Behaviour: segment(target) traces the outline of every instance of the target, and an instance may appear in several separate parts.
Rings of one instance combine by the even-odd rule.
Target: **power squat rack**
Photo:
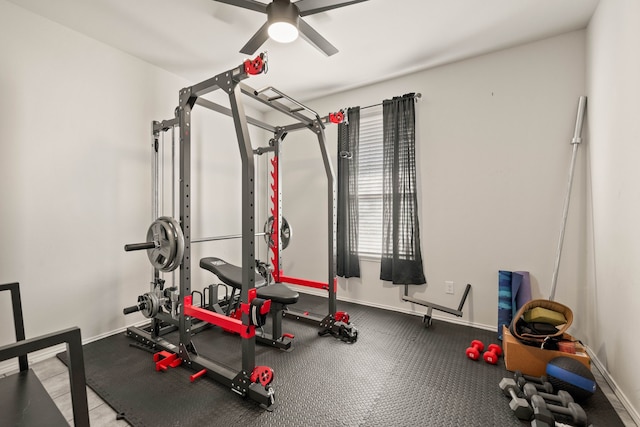
[[[256,235],[266,235],[272,252],[273,278],[276,283],[288,283],[328,290],[328,314],[324,316],[284,311],[284,315],[316,324],[321,330],[319,334],[330,334],[349,342],[357,340],[357,330],[349,321],[348,313],[336,312],[336,262],[334,250],[336,223],[336,193],[333,167],[327,150],[324,130],[327,123],[340,123],[344,117],[341,111],[322,118],[314,111],[272,87],[255,90],[241,83],[252,75],[267,73],[266,54],[261,54],[252,60],[247,60],[237,67],[179,91],[179,104],[172,119],[152,123],[152,142],[154,177],[153,184],[152,215],[155,219],[148,230],[146,242],[125,245],[125,251],[146,250],[153,269],[150,291],[138,297],[137,304],[123,310],[124,314],[140,311],[152,321],[148,327],[129,327],[126,334],[142,345],[158,352],[153,356],[158,370],[183,364],[196,371],[191,380],[207,375],[243,397],[247,397],[268,408],[274,404],[273,371],[269,366],[255,366],[256,326],[263,326],[272,301],[257,298],[256,281]],[[324,283],[286,276],[282,272],[282,250],[287,238],[283,231],[287,225],[282,215],[281,170],[279,166],[279,157],[282,141],[289,132],[308,128],[317,136],[328,182],[328,282]],[[242,164],[242,235],[200,239],[191,237],[191,113],[196,104],[233,118]],[[201,306],[194,305],[191,279],[191,243],[235,237],[242,238],[241,288],[239,298],[239,318],[230,317],[220,310],[217,288],[212,285],[202,291]],[[179,222],[171,217],[158,217],[158,152],[160,133],[179,128]],[[190,337],[211,324],[240,335],[242,342],[242,369],[238,371],[199,355]],[[273,152],[271,176],[271,229],[262,233],[255,232],[255,181],[254,156]],[[243,94],[296,120],[294,124],[276,127],[246,115],[242,101]],[[247,124],[272,132],[274,136],[267,147],[252,148]],[[230,109],[201,97],[217,90],[222,90],[229,95]],[[161,273],[179,269],[179,286],[166,287]],[[161,336],[173,330],[179,330],[179,344],[175,345]]]

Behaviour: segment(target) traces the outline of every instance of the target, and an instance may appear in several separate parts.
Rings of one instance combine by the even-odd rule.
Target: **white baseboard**
[[[67,345],[61,344],[46,349],[34,352],[28,354],[28,362],[30,365],[52,357],[56,354],[60,352],[65,351]],[[13,359],[0,362],[0,375],[5,375],[12,374],[18,372],[19,369],[18,358]]]
[[[436,311],[432,312],[432,318],[435,319],[457,324],[475,327],[480,329],[492,331],[496,330],[496,326],[476,323],[467,321],[457,317],[445,315]],[[421,317],[425,315],[425,309],[421,311],[414,310],[410,308],[404,308],[371,302],[366,301],[366,306],[373,307],[396,312],[419,316]],[[318,290],[301,286],[287,284],[287,286],[299,292],[322,297],[327,297],[327,292],[322,290]],[[350,298],[338,297],[338,301],[343,301],[362,305],[363,301]],[[407,303],[408,306],[413,304]]]
[[[57,354],[66,350],[66,344],[61,344],[34,352],[28,354],[28,364],[34,364],[55,356]],[[0,363],[0,375],[5,375],[14,373],[19,371],[18,358],[1,362]],[[83,345],[123,332],[127,329],[128,325],[112,331],[88,338],[82,340]],[[130,326],[140,326],[149,322],[150,320],[146,319]]]
[[[588,347],[586,347],[588,355],[590,356],[592,362],[599,371],[615,395],[626,410],[636,425],[640,426],[640,415],[637,409],[633,407],[626,395],[622,392],[615,381],[593,351]]]

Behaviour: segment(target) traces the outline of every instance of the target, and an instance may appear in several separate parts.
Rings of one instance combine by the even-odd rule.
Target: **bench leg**
[[[287,350],[291,347],[293,336],[288,334],[283,335],[282,330],[282,323],[283,313],[286,307],[286,306],[280,303],[272,303],[270,312],[271,314],[272,322],[272,329],[271,333],[263,333],[258,336],[258,329],[256,329],[256,338],[258,342],[267,345],[278,348],[283,350]]]
[[[282,321],[283,313],[285,306],[279,303],[274,303],[276,304],[272,304],[271,312],[272,316],[272,337],[282,337]]]

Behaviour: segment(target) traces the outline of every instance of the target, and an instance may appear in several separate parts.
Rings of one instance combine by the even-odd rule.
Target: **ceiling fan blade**
[[[259,12],[266,13],[267,4],[258,1],[252,0],[212,0],[218,2],[235,6]]]
[[[338,53],[338,49],[334,46],[302,19],[299,19],[299,26],[300,36],[319,50],[323,52],[325,55],[330,56]]]
[[[240,54],[241,53],[249,55],[253,55],[266,41],[269,37],[268,32],[268,28],[269,24],[265,23],[240,50]]]
[[[350,5],[366,1],[368,0],[300,0],[294,3],[298,8],[302,17]]]

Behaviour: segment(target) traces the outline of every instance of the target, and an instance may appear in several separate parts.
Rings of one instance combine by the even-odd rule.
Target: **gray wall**
[[[638,305],[640,298],[640,194],[638,188],[640,177],[638,162],[640,158],[640,109],[637,104],[640,93],[640,3],[636,0],[602,0],[592,19],[587,31],[587,76],[589,100],[588,115],[589,130],[588,159],[589,179],[588,183],[587,274],[585,283],[581,286],[583,303],[576,315],[588,320],[586,330],[589,344],[602,368],[613,378],[613,387],[621,397],[622,401],[636,409],[631,411],[636,423],[640,424],[640,371],[637,366],[637,356],[640,352],[640,343],[637,339]]]

